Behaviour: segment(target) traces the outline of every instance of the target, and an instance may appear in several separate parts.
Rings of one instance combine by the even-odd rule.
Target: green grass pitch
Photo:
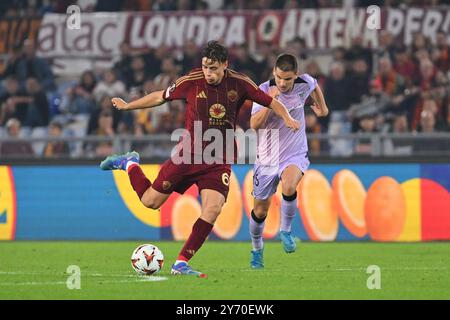
[[[183,243],[178,242],[152,242],[162,250],[165,256],[165,265],[156,278],[138,277],[131,268],[130,257],[133,249],[146,241],[112,242],[0,242],[0,299],[148,299],[152,300],[171,299],[175,300],[194,299],[232,300],[237,299],[281,299],[285,300],[296,299],[450,299],[450,243],[443,242],[425,243],[318,243],[300,242],[296,253],[290,254],[284,253],[279,242],[267,242],[265,249],[265,270],[251,270],[249,266],[250,242],[207,242],[191,262],[192,266],[209,275],[207,279],[170,275],[170,267]],[[65,284],[69,276],[66,272],[68,265],[78,265],[81,271],[81,289],[69,290]],[[367,286],[368,278],[373,275],[366,270],[371,265],[377,265],[380,269],[381,288],[369,290]]]

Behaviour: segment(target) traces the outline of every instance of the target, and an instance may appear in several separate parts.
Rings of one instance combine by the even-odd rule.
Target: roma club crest
[[[231,90],[227,92],[227,96],[228,98],[231,102],[235,102],[237,98],[238,95],[236,90]]]

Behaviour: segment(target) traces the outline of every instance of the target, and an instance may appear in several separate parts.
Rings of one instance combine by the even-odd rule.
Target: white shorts
[[[281,163],[277,166],[269,166],[257,164],[254,165],[253,184],[253,195],[255,199],[261,200],[265,200],[271,197],[275,193],[279,183],[281,176],[283,172],[288,166],[293,165],[297,166],[304,174],[309,166],[310,162],[307,153],[301,153],[303,154],[296,155]]]

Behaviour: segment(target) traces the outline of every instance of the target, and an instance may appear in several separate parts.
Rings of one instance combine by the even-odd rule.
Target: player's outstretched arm
[[[262,108],[262,109],[251,116],[250,121],[250,127],[255,130],[262,128],[265,124],[271,112],[271,108]],[[270,87],[267,94],[271,97],[274,98],[278,97],[280,93],[276,86],[272,86],[274,87]]]
[[[314,103],[311,107],[315,114],[319,117],[324,117],[328,115],[329,111],[327,106],[322,92],[319,86],[320,85],[316,85],[315,89],[312,91],[311,96],[314,102]]]
[[[255,130],[257,130],[264,126],[270,114],[271,110],[268,108],[262,108],[262,109],[251,116],[250,121],[250,127]]]
[[[129,103],[125,102],[123,99],[115,97],[111,100],[114,107],[115,107],[119,110],[130,110],[137,109],[150,108],[158,106],[164,103],[165,101],[163,98],[163,90],[155,91],[139,99],[133,101]]]
[[[283,119],[284,122],[287,127],[293,129],[293,130],[297,130],[301,127],[300,126],[299,122],[292,118],[289,113],[285,106],[277,100],[276,99],[272,99],[272,103],[268,106],[273,110],[276,115]]]

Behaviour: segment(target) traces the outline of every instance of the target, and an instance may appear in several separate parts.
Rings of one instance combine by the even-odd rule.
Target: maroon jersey
[[[201,121],[202,125],[202,135],[208,129],[213,128],[218,129],[222,132],[225,144],[225,129],[235,129],[236,120],[240,109],[246,99],[251,100],[263,106],[268,106],[272,102],[272,98],[260,89],[250,78],[245,75],[226,68],[224,77],[219,85],[211,85],[206,82],[201,67],[193,70],[185,76],[181,77],[171,86],[164,91],[163,98],[169,101],[179,99],[186,100],[186,114],[185,127],[194,138],[194,121]],[[202,142],[203,149],[211,142]]]

